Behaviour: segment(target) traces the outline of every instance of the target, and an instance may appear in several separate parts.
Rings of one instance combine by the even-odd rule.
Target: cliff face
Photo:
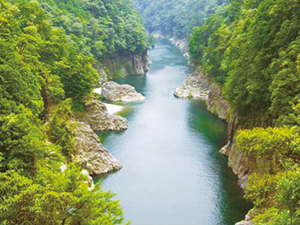
[[[122,77],[126,77],[134,75],[137,76],[145,75],[148,71],[152,63],[151,59],[148,55],[146,51],[145,53],[140,56],[133,55],[121,56],[117,56],[114,58],[104,59],[103,62],[103,67],[96,67],[100,75],[103,82],[105,82],[114,78]]]

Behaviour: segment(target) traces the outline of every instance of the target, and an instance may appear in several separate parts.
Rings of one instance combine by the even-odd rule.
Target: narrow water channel
[[[146,100],[142,103],[131,105],[132,109],[127,111],[123,114],[128,120],[130,129],[119,133],[105,133],[99,134],[104,145],[124,165],[123,169],[104,178],[102,182],[103,189],[118,193],[117,198],[121,200],[126,219],[131,221],[133,225],[177,224],[220,225],[232,225],[236,222],[242,220],[249,208],[249,204],[242,198],[242,191],[238,188],[236,179],[231,172],[227,165],[227,159],[217,151],[226,143],[226,124],[209,113],[202,102],[175,98],[172,91],[182,84],[188,72],[186,61],[177,49],[163,43],[158,43],[150,53],[153,63],[150,72],[144,77],[133,77],[117,80],[118,83],[127,83],[134,86],[137,90],[146,96]]]

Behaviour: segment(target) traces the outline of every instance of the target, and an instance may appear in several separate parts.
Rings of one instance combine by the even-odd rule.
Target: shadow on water
[[[219,150],[227,143],[227,125],[225,121],[218,119],[207,110],[206,105],[203,101],[190,100],[189,111],[189,124],[190,132],[201,135],[208,143],[212,143],[206,156],[208,161],[210,161],[210,171],[213,171],[216,176],[215,179],[220,180],[220,185],[216,191],[219,213],[223,215],[219,217],[222,221],[218,221],[218,224],[233,224],[236,222],[241,220],[249,209],[253,207],[251,203],[246,201],[243,197],[243,191],[238,185],[238,180],[228,165],[228,161],[227,157],[219,153]]]
[[[187,224],[210,225],[232,225],[236,222],[242,220],[251,205],[244,200],[242,190],[238,187],[236,178],[232,173],[227,165],[227,159],[219,153],[219,149],[226,144],[226,123],[218,119],[207,111],[204,102],[175,98],[172,91],[182,84],[189,69],[185,60],[177,49],[162,43],[158,43],[155,49],[150,52],[153,62],[151,69],[145,77],[132,77],[115,80],[119,83],[126,83],[132,85],[147,97],[143,103],[131,105],[122,115],[128,119],[129,129],[123,132],[106,132],[98,134],[103,144],[123,164],[123,169],[106,177],[102,181],[103,188],[118,193],[117,198],[121,198],[121,203],[124,208],[125,217],[134,224]]]

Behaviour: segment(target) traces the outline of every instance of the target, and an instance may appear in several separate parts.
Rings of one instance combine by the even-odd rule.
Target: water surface
[[[117,198],[121,199],[121,203],[124,209],[126,219],[131,221],[133,225],[177,224],[220,225],[232,225],[236,222],[242,220],[249,208],[249,204],[242,197],[242,191],[238,188],[236,179],[231,172],[227,165],[227,159],[219,153],[219,149],[226,144],[226,124],[207,112],[204,102],[174,98],[173,93],[174,89],[182,84],[188,72],[186,61],[177,49],[160,42],[150,53],[153,63],[150,72],[144,77],[133,77],[117,80],[118,83],[127,83],[134,86],[137,90],[146,96],[146,100],[142,103],[132,105],[132,110],[125,111],[124,116],[128,119],[129,127],[125,132],[111,133],[101,133],[100,137],[104,145],[123,164],[123,169],[103,179],[102,185],[105,190],[111,190],[118,193]]]

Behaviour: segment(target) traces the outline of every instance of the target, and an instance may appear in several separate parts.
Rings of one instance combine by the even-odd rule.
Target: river
[[[182,84],[189,70],[186,61],[177,48],[171,46],[165,43],[157,43],[154,50],[150,51],[150,55],[153,61],[153,65],[147,75],[143,77],[133,77],[115,80],[119,83],[127,83],[133,86],[147,98],[143,103],[131,105],[131,110],[127,110],[122,114],[128,119],[129,129],[123,132],[103,133],[99,134],[104,146],[123,164],[123,169],[104,178],[102,184],[104,190],[111,190],[118,194],[116,198],[121,200],[126,219],[131,221],[133,225],[177,224],[220,225],[231,225],[243,219],[250,206],[243,198],[242,190],[237,186],[237,180],[228,167],[226,158],[219,153],[219,149],[226,144],[226,124],[208,112],[203,102],[177,98],[173,96],[174,89]]]

